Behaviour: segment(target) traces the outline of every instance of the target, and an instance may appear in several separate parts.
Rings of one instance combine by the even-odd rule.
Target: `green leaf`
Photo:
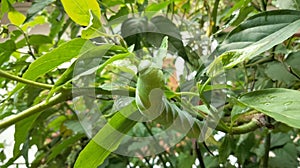
[[[159,48],[164,37],[168,35],[168,50],[175,53],[177,52],[185,61],[191,63],[186,54],[185,50],[179,30],[173,22],[167,18],[162,16],[155,16],[149,21],[146,17],[142,17],[130,18],[124,21],[121,28],[121,34],[124,38],[128,45],[128,46],[135,45],[135,50],[139,50],[144,46],[148,46],[155,47]]]
[[[298,51],[299,52],[294,52],[289,54],[287,59],[285,61],[286,65],[289,66],[290,66],[294,73],[298,75],[299,77],[300,75],[300,61],[299,56],[300,52]]]
[[[300,117],[299,113],[300,105],[300,91],[281,88],[271,88],[269,89],[260,90],[247,93],[241,96],[238,100],[245,105],[263,113],[273,118],[277,121],[284,123],[292,127],[300,128]]]
[[[169,42],[168,46],[169,48],[167,49],[173,52],[178,52],[179,55],[185,58],[186,55],[184,49],[185,51],[184,47],[179,29],[176,26],[172,21],[165,17],[161,16],[156,16],[151,19],[151,23],[155,26],[150,29],[150,33],[148,35],[149,41],[150,39],[153,43],[154,41],[154,46],[158,47],[160,46],[162,41],[165,36],[168,36],[168,42]]]
[[[290,168],[299,166],[299,163],[297,159],[298,158],[297,153],[297,149],[295,144],[291,143],[287,143],[286,145],[281,148],[274,149],[273,151],[275,155],[275,157],[270,157],[269,160],[269,167],[272,168]]]
[[[167,56],[168,44],[168,36],[165,36],[162,41],[159,49],[157,55],[153,58],[154,64],[155,62],[158,68],[162,68],[163,66],[163,61],[166,56]]]
[[[3,150],[1,150],[0,153],[0,162],[4,162],[4,161],[6,158],[6,156]]]
[[[52,148],[51,147],[51,152],[49,156],[47,158],[47,162],[49,162],[59,155],[60,153],[61,155],[62,151],[71,146],[76,142],[82,138],[83,136],[84,138],[84,134],[76,134],[76,135],[69,137],[68,138],[64,140],[60,143],[56,145]]]
[[[74,39],[61,45],[57,48],[46,54],[40,57],[32,63],[30,65],[27,71],[24,73],[23,78],[25,78],[31,80],[35,80],[39,77],[52,70],[61,64],[65,62],[69,61],[73,58],[77,57],[81,52],[86,51],[85,52],[94,47],[94,46],[91,41],[77,38],[79,39]],[[14,93],[24,86],[24,84],[19,83],[16,87],[12,92],[12,94]]]
[[[61,1],[66,12],[73,21],[80,25],[84,26],[88,26],[90,22],[90,10],[97,16],[100,18],[100,9],[99,5],[96,0],[61,0]]]
[[[289,134],[282,133],[278,133],[274,134],[272,132],[271,137],[271,144],[270,148],[276,148],[281,147],[288,143],[292,142],[292,141]]]
[[[244,134],[240,136],[239,140],[236,145],[237,145],[236,150],[236,155],[238,159],[239,164],[244,165],[245,161],[249,158],[251,154],[251,150],[253,146],[255,146],[256,141],[253,133],[247,133],[249,134]]]
[[[1,3],[1,12],[0,10],[1,16],[0,14],[1,18],[2,18],[2,17],[5,13],[9,11],[9,9],[10,5],[8,0],[2,0]]]
[[[209,155],[207,156],[206,156],[202,159],[204,159],[204,163],[206,167],[211,168],[218,168],[219,166],[218,157]]]
[[[89,39],[98,37],[103,36],[108,36],[105,33],[105,31],[102,26],[102,24],[99,18],[91,11],[90,12],[90,21],[88,26],[82,30],[82,38],[87,39]]]
[[[50,44],[52,43],[52,39],[48,36],[40,34],[36,34],[34,35],[30,35],[29,38],[29,43],[32,45],[38,45],[36,46],[43,44]]]
[[[95,136],[81,152],[75,164],[74,168],[87,168],[96,167],[102,164],[109,154],[118,148],[122,140],[128,131],[131,130],[136,123],[137,122],[130,119],[129,120],[129,116],[136,114],[137,110],[136,106],[134,104],[130,104],[122,109],[113,116],[109,121]]]
[[[66,22],[65,20],[65,16],[64,12],[57,8],[51,14],[48,19],[48,21],[51,27],[50,28],[49,38],[53,39],[57,36],[58,39],[60,39],[63,32],[66,30],[67,26],[71,21],[69,18]]]
[[[14,139],[15,140],[13,152],[14,156],[15,156],[19,153],[20,149],[20,145],[25,142],[29,135],[29,131],[31,130],[33,125],[37,118],[40,114],[40,113],[29,117],[15,124],[15,128]]]
[[[251,17],[232,31],[226,38],[223,42],[212,55],[221,55],[211,63],[207,70],[209,75],[211,76],[219,74],[224,69],[229,69],[242,62],[250,59],[256,56],[278,44],[290,37],[300,29],[300,11],[284,10],[278,10],[274,11],[270,11],[261,13]],[[223,65],[220,68],[220,64]]]
[[[178,159],[178,165],[177,163],[178,167],[184,168],[188,168],[192,167],[193,163],[194,165],[195,159],[195,154],[194,156],[189,153],[182,153],[184,152],[180,153],[177,159]]]
[[[219,160],[221,163],[225,163],[226,161],[233,149],[232,148],[233,139],[232,138],[230,135],[226,135],[219,149]]]
[[[260,13],[249,18],[244,22],[233,30],[229,34],[224,41],[217,50],[218,50],[219,54],[229,50],[236,49],[241,49],[250,46],[250,45],[266,43],[270,42],[274,43],[278,41],[282,41],[289,37],[299,30],[300,11],[288,10],[277,10],[273,11],[264,12]],[[275,40],[274,42],[271,40]]]
[[[240,0],[239,2],[235,3],[233,7],[230,8],[230,9],[222,19],[224,20],[230,17],[234,11],[235,12],[237,10],[238,10],[243,7],[247,6],[248,4],[251,0]]]
[[[153,3],[148,6],[147,6],[145,10],[148,12],[155,11],[159,11],[165,8],[171,3],[173,2],[172,0],[170,1],[163,1],[159,3]]]
[[[249,14],[255,10],[256,9],[252,6],[246,6],[242,8],[241,8],[239,13],[234,19],[233,18],[231,23],[230,21],[230,25],[233,26],[237,26],[247,18]]]
[[[244,114],[245,113],[249,112],[249,110],[252,110],[250,108],[241,104],[235,104],[233,107],[232,111],[231,112],[231,121],[232,123],[236,121],[240,115]]]
[[[14,42],[15,41],[9,40],[6,41],[2,43],[0,43],[0,66],[9,59],[10,55],[16,50],[16,46]]]
[[[39,12],[43,10],[44,8],[56,0],[35,0],[34,2],[27,11],[27,17],[25,21],[26,22],[28,21]]]
[[[109,23],[110,25],[114,24],[119,23],[120,19],[121,20],[120,18],[124,19],[122,18],[126,17],[127,19],[130,10],[129,9],[126,5],[124,6],[122,6],[115,15],[112,15],[109,19]]]
[[[123,1],[125,0],[112,0],[114,1],[110,0],[102,0],[101,2],[107,6],[108,7],[112,7],[118,5],[126,3]]]
[[[158,12],[166,8],[167,8],[168,5],[174,1],[172,0],[168,0],[170,1],[164,1],[157,3],[153,3],[146,7],[145,11],[147,12],[145,13],[148,17],[152,17],[154,15]]]
[[[98,71],[102,71],[107,65],[117,60],[123,59],[131,55],[131,53],[117,54],[111,57],[102,64],[98,65],[103,56],[111,49],[119,47],[111,44],[105,44],[103,45],[94,47],[90,49],[85,51],[84,53],[80,54],[79,58],[66,70],[56,82],[54,86],[50,91],[47,98],[47,101],[51,98],[53,94],[57,91],[64,85],[68,83],[72,80],[77,80],[81,77],[87,75],[95,73],[98,69]],[[83,67],[79,67],[80,63],[78,62],[81,62],[89,58],[97,58],[98,60],[99,61],[94,61],[93,64],[85,65],[83,70],[79,69]],[[75,66],[77,68],[75,72],[74,71]],[[120,48],[124,50],[126,49],[122,48]]]
[[[293,82],[298,80],[297,78],[287,71],[287,69],[283,63],[276,61],[273,62],[268,64],[265,70],[265,72],[269,78],[270,77],[273,81],[281,81],[287,84],[289,84]]]
[[[80,123],[79,121],[75,120],[67,120],[69,121],[65,121],[64,124],[67,128],[71,130],[75,133],[85,133],[84,129]]]
[[[27,22],[22,25],[21,27],[23,31],[27,31],[30,27],[34,27],[38,25],[41,25],[47,23],[47,18],[45,16],[41,15],[34,17],[34,19]]]
[[[22,24],[22,22],[23,24],[26,18],[26,16],[19,12],[14,9],[12,9],[12,10],[8,12],[8,17],[11,23],[16,25],[18,26]]]
[[[129,46],[135,44],[135,49],[140,49],[141,47],[138,34],[141,34],[147,31],[148,20],[147,19],[143,17],[144,18],[130,18],[126,20],[122,23],[121,32],[121,34],[124,38],[128,45]]]

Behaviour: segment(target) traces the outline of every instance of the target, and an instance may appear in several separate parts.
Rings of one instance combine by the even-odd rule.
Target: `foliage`
[[[15,167],[21,165],[15,160],[22,158],[26,167],[155,167],[277,167],[286,168],[299,167],[300,143],[299,133],[300,123],[299,107],[300,93],[300,60],[299,56],[300,4],[298,0],[281,1],[277,0],[204,0],[172,1],[124,0],[109,1],[105,0],[34,0],[25,14],[19,11],[15,4],[22,4],[25,0],[1,0],[1,19],[8,19],[9,23],[1,24],[0,63],[1,102],[0,107],[0,131],[3,132],[13,125],[14,131],[13,156],[7,155],[8,141],[0,142],[0,167]],[[33,30],[41,25],[48,26],[49,34],[36,34]],[[33,162],[29,158],[33,148],[37,148]],[[178,68],[178,62],[183,65]]]

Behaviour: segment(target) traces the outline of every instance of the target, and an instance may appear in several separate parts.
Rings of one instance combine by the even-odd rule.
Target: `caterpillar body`
[[[187,133],[188,137],[197,138],[200,136],[200,131],[202,127],[199,121],[195,118],[194,118],[186,112],[182,110],[174,104],[168,101],[164,96],[164,88],[165,84],[162,70],[157,67],[153,66],[150,61],[142,61],[139,67],[139,74],[137,82],[136,93],[136,98],[135,98],[137,106],[142,115],[145,116],[149,120],[160,123],[166,127],[172,126],[178,131],[183,133]]]

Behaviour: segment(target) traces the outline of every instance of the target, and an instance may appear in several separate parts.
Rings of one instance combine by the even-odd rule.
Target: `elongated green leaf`
[[[28,136],[29,132],[32,128],[33,125],[37,118],[40,114],[36,114],[34,115],[29,117],[15,124],[15,129],[14,140],[15,140],[13,152],[14,154],[14,156],[16,156],[20,150],[20,145],[25,142],[25,141]]]
[[[300,11],[288,10],[277,10],[275,11],[270,11],[261,13],[253,16],[248,19],[236,28],[228,35],[224,41],[217,50],[221,55],[225,51],[236,49],[242,49],[254,44],[260,44],[265,42],[269,42],[276,43],[272,40],[278,41],[282,41],[289,37],[299,30]]]
[[[259,90],[242,95],[238,100],[245,105],[263,113],[273,118],[277,121],[284,123],[292,127],[300,128],[300,91],[293,90],[281,88],[271,88],[269,89]]]
[[[75,39],[70,41],[63,44],[57,48],[46,54],[40,57],[31,64],[26,72],[24,73],[23,78],[29,79],[31,80],[35,80],[42,75],[52,70],[61,64],[67,61],[69,61],[73,58],[78,56],[81,52],[86,51],[87,51],[95,46],[90,41],[82,39]],[[16,87],[12,92],[13,93],[14,93],[18,90],[24,86],[25,85],[19,83]]]
[[[240,0],[239,2],[235,3],[233,7],[231,8],[230,9],[222,19],[224,19],[224,20],[228,18],[232,15],[234,11],[238,10],[243,7],[248,5],[248,3],[252,0]]]
[[[103,57],[110,49],[114,47],[114,45],[110,44],[105,44],[103,45],[94,47],[91,49],[83,53],[79,56],[79,59],[74,62],[62,75],[56,82],[52,89],[50,91],[48,95],[47,100],[49,100],[55,92],[61,88],[64,85],[68,83],[72,80],[76,80],[83,76],[95,73],[98,69],[98,71],[102,71],[107,65],[117,60],[123,59],[133,54],[130,53],[118,54],[117,54],[113,56],[106,61],[102,64],[98,66],[99,62],[95,61],[96,65],[88,64],[90,65],[83,65],[84,67],[83,72],[80,70],[76,69],[74,73],[74,68],[78,68],[79,64],[78,62],[85,59],[97,57],[98,59],[102,59],[102,55]]]
[[[47,159],[48,163],[49,162],[60,154],[63,150],[72,145],[81,138],[84,137],[84,134],[76,134],[76,135],[69,137],[66,139],[61,143],[55,146],[51,149],[51,152]]]
[[[80,25],[86,26],[89,24],[90,20],[90,14],[89,10],[91,10],[96,16],[100,17],[100,8],[98,2],[97,4],[97,0],[61,0],[62,3],[66,12],[70,17],[73,21]]]
[[[223,64],[223,68],[229,69],[240,63],[244,61],[252,58],[256,56],[278,44],[290,37],[300,29],[300,12],[291,10],[278,10],[274,11],[270,11],[258,14],[250,18],[246,21],[240,25],[229,34],[224,41],[218,48],[213,55],[220,55],[208,68],[208,73],[212,75],[218,74],[223,69],[218,68],[221,62]]]
[[[159,11],[165,8],[171,3],[172,3],[172,0],[170,1],[165,1],[158,3],[152,3],[151,5],[147,6],[146,11],[150,12],[152,11],[156,11],[154,12]]]
[[[220,154],[219,159],[219,161],[224,163],[225,162],[232,151],[232,147],[231,149],[233,141],[232,136],[231,138],[228,134],[227,137],[226,135],[219,149]]]
[[[130,104],[122,109],[113,116],[110,120],[95,136],[88,144],[83,150],[80,154],[75,164],[75,168],[94,168],[102,164],[108,155],[112,152],[117,149],[125,135],[137,122],[130,119],[129,120],[129,116],[134,115],[137,110],[134,104]]]
[[[146,10],[146,15],[149,17],[151,17],[157,13],[158,12],[162,10],[168,6],[169,4],[173,2],[173,0],[167,0],[169,1],[164,1],[157,3],[153,3],[146,7],[145,12]]]
[[[55,1],[53,0],[35,0],[35,1],[32,6],[28,9],[27,13],[27,17],[25,21],[25,22],[28,21],[35,15],[39,12],[43,10],[46,6]]]

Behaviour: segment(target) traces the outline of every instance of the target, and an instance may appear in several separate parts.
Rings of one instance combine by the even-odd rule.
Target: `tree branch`
[[[2,77],[15,81],[26,84],[37,87],[45,89],[49,89],[49,90],[54,86],[52,85],[46,84],[37,82],[30,80],[19,77],[11,74],[2,70],[0,70],[0,77]]]
[[[69,94],[61,93],[51,98],[47,104],[45,101],[44,101],[29,108],[21,112],[14,115],[12,115],[0,121],[0,130],[8,127],[24,119],[37,113],[41,112],[46,109],[62,102],[69,99]]]

